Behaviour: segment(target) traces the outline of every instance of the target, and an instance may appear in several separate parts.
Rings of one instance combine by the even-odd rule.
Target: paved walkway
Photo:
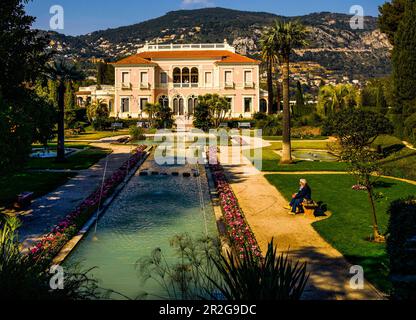
[[[107,159],[103,158],[96,164],[88,169],[79,171],[77,175],[66,183],[48,194],[35,200],[26,214],[20,217],[23,224],[19,231],[19,238],[23,245],[24,249],[29,248],[61,220],[75,208],[92,192],[101,184]],[[95,143],[90,145],[114,150],[108,157],[108,161],[106,177],[110,176],[112,172],[118,169],[128,158],[133,147],[121,145],[113,145],[106,143]]]
[[[405,146],[410,149],[415,150],[416,150],[416,148],[410,143],[406,141],[402,141]]]
[[[311,274],[310,279],[303,298],[316,300],[327,299],[379,299],[383,297],[367,282],[364,290],[354,290],[348,285],[351,278],[349,272],[351,266],[340,253],[326,242],[314,229],[311,224],[313,221],[302,216],[291,216],[284,208],[287,202],[280,192],[265,179],[262,173],[255,168],[245,157],[240,156],[240,164],[236,164],[236,156],[234,153],[234,159],[228,163],[222,161],[231,186],[237,197],[240,205],[256,237],[263,252],[267,251],[267,245],[273,237],[280,252],[289,252],[292,258],[308,262],[308,270]],[[221,147],[220,159],[226,157],[231,148]],[[230,152],[228,158],[232,157]]]

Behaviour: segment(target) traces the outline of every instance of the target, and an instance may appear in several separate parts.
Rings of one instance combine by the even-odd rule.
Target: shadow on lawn
[[[386,160],[384,160],[380,161],[381,166],[382,165],[396,162],[397,161],[409,158],[416,157],[416,152],[412,152],[412,153],[405,155],[396,157]]]
[[[321,249],[314,247],[306,247],[296,250],[288,250],[289,255],[292,260],[298,259],[307,263],[308,272],[310,272],[310,277],[304,293],[302,297],[303,300],[332,300],[336,299],[347,300],[351,299],[366,300],[380,299],[383,297],[371,287],[366,285],[364,290],[353,290],[350,285],[350,280],[356,273],[350,273],[351,261],[362,261],[366,271],[365,276],[367,280],[374,281],[378,284],[387,277],[382,276],[378,267],[380,263],[379,259],[364,257],[351,257],[345,258],[341,256],[331,256],[324,253],[326,248]]]
[[[374,187],[377,189],[384,188],[391,188],[397,185],[396,183],[383,181],[377,181],[374,183]]]

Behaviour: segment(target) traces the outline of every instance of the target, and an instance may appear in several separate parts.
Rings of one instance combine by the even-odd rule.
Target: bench
[[[15,204],[15,207],[19,209],[25,209],[29,207],[34,197],[34,192],[23,192],[17,196],[17,200]]]
[[[305,200],[302,204],[305,213],[304,216],[307,217],[314,218],[316,217],[315,213],[319,206],[315,201],[311,200]]]
[[[112,123],[111,126],[112,129],[115,130],[122,129],[123,127],[123,123]]]
[[[238,124],[238,128],[240,129],[244,128],[247,129],[251,129],[251,123],[249,122],[239,122]]]

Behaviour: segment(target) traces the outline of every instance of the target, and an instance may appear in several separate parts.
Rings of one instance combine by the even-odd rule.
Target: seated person
[[[290,204],[291,213],[296,215],[298,208],[300,214],[304,213],[304,209],[302,204],[306,198],[306,200],[311,200],[312,198],[312,192],[310,187],[305,179],[301,179],[299,183],[300,187],[299,192],[293,195]]]

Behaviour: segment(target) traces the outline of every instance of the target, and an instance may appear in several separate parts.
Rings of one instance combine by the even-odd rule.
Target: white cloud
[[[209,6],[213,6],[214,4],[209,0],[182,0],[182,6],[188,6],[186,7],[193,6],[204,6],[208,7]]]

